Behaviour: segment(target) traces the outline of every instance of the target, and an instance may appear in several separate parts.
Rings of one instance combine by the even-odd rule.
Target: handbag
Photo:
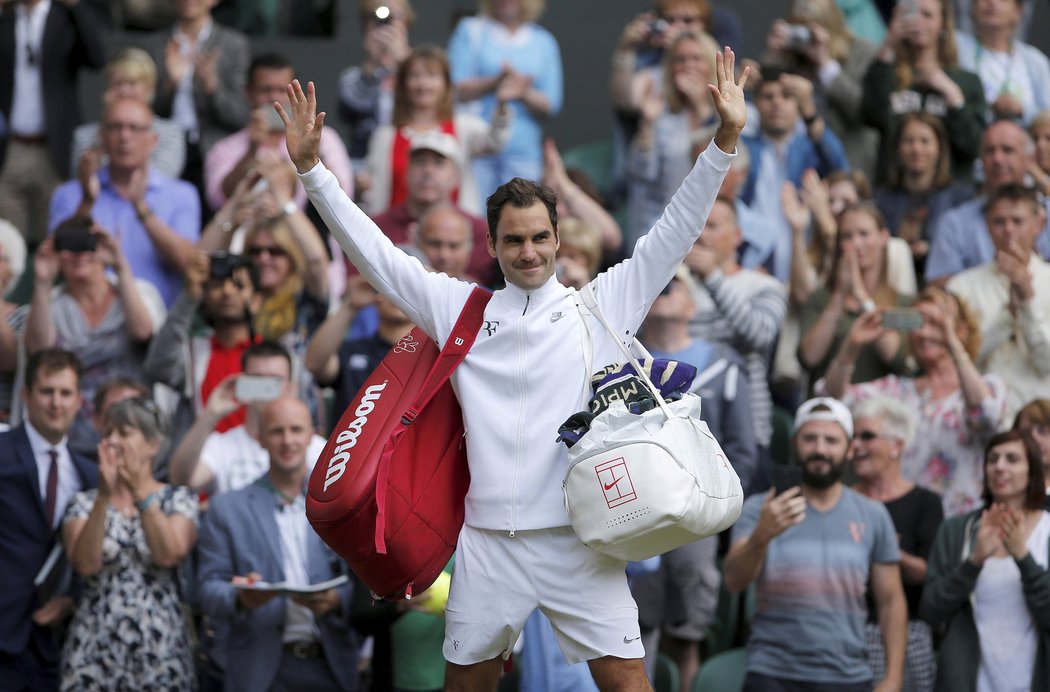
[[[344,560],[376,598],[408,598],[425,590],[435,581],[453,554],[464,519],[464,500],[470,482],[461,409],[449,379],[456,366],[465,358],[481,327],[484,310],[492,294],[484,289],[474,288],[442,349],[416,327],[399,340],[358,391],[333,431],[311,474],[306,501],[307,516],[316,533]]]
[[[590,422],[590,428],[568,451],[569,464],[563,484],[564,502],[573,528],[582,542],[593,549],[616,559],[640,561],[723,531],[733,524],[741,513],[743,494],[739,478],[706,424],[700,418],[701,398],[689,393],[676,401],[667,402],[644,369],[605,319],[588,284],[580,292],[585,307],[601,322],[656,399],[656,407],[641,413],[631,413],[622,401],[614,401]],[[636,340],[635,347],[644,352]]]

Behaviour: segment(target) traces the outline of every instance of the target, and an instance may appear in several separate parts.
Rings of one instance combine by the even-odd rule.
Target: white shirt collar
[[[58,444],[53,445],[47,440],[43,436],[31,423],[27,416],[25,423],[25,430],[35,457],[45,453],[51,449],[59,450],[60,452],[66,448],[68,439],[68,435],[64,435]]]

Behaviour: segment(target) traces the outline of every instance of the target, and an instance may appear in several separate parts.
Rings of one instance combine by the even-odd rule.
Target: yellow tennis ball
[[[438,616],[443,616],[448,601],[451,579],[450,575],[446,572],[441,572],[432,586],[426,592],[426,599],[421,605],[424,610]]]

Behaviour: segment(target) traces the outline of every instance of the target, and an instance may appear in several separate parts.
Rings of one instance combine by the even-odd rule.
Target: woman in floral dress
[[[164,423],[154,401],[135,397],[114,405],[105,414],[99,451],[99,489],[78,493],[67,508],[63,524],[63,539],[71,566],[84,579],[84,590],[65,643],[61,672],[62,690],[192,690],[195,686],[192,653],[179,593],[177,568],[195,543],[197,533],[198,501],[186,487],[171,487],[152,479],[152,461],[165,443]]]

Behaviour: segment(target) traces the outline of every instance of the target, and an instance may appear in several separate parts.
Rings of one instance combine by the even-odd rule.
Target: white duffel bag
[[[611,557],[632,561],[643,560],[718,533],[732,525],[740,515],[744,495],[738,476],[706,424],[700,418],[701,398],[687,393],[679,401],[666,402],[636,359],[607,324],[588,287],[582,292],[585,304],[607,328],[637,372],[653,392],[659,406],[642,414],[632,414],[622,402],[615,402],[592,420],[589,430],[568,451],[569,466],[563,484],[565,504],[573,529],[584,544]]]

